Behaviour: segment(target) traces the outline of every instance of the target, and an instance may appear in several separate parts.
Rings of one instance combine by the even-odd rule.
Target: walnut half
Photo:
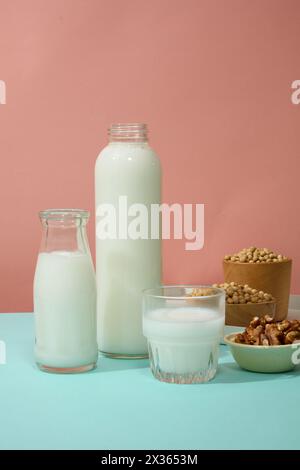
[[[254,317],[244,332],[235,336],[235,341],[236,343],[252,345],[259,345],[266,346],[290,344],[300,341],[300,321],[296,320],[284,320],[280,322],[274,321],[272,317],[266,314],[264,317]]]

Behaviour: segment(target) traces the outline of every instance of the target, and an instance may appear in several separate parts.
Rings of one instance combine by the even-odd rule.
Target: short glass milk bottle
[[[95,274],[86,233],[86,226],[89,216],[88,211],[73,209],[42,210],[39,214],[43,229],[42,241],[36,268],[34,282],[34,305],[36,338],[35,349],[36,362],[40,369],[48,372],[65,373],[85,372],[94,368],[97,362],[98,352],[96,336],[96,289]]]

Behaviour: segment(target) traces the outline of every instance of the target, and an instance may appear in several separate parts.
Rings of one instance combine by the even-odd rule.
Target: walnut
[[[274,322],[274,318],[270,315],[265,315],[264,318],[266,323],[270,323]]]
[[[269,315],[266,315],[260,319],[260,325],[261,323],[264,327],[267,324],[269,324],[273,322],[274,322],[274,321],[273,317]]]
[[[285,336],[284,342],[286,343],[284,344],[291,344],[295,341],[299,341],[300,339],[300,332],[298,331],[289,331]]]
[[[263,326],[261,325],[259,325],[255,328],[251,327],[251,326],[246,329],[246,337],[249,343],[249,344],[258,345],[260,344],[260,336],[263,331]]]
[[[243,343],[243,345],[246,341],[245,340],[244,334],[237,334],[234,339],[235,342],[238,343]]]
[[[288,323],[290,323],[289,330],[290,331],[300,331],[300,322],[297,320],[292,320]]]
[[[261,334],[260,339],[260,344],[264,346],[266,346],[270,345],[270,343],[266,335],[265,334]]]
[[[283,336],[282,332],[279,330],[278,329],[276,324],[274,322],[273,324],[267,323],[265,329],[265,333],[269,341],[269,344],[272,345],[278,345],[282,344],[282,340]]]
[[[284,320],[280,322],[275,322],[271,316],[266,315],[262,318],[254,317],[243,333],[236,335],[235,342],[250,345],[261,345],[266,346],[290,344],[294,342],[300,341],[300,320]]]
[[[257,317],[254,317],[250,323],[250,326],[255,328],[256,327],[259,325],[260,325],[260,321],[259,317],[255,316]]]
[[[283,331],[283,332],[289,329],[290,327],[290,321],[286,320],[281,321],[283,322],[278,323],[278,324],[277,328],[281,331]]]

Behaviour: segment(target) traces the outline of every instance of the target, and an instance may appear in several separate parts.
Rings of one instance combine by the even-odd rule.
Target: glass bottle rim
[[[162,285],[152,288],[144,289],[142,292],[145,297],[149,297],[156,298],[174,300],[183,300],[192,299],[199,302],[204,299],[220,297],[225,295],[224,289],[215,287],[211,285],[205,285],[181,284],[175,285],[169,284],[171,285]],[[209,295],[193,296],[190,295],[194,289],[211,289],[211,293]],[[176,290],[179,292],[175,294]]]
[[[147,124],[145,123],[140,122],[124,123],[116,122],[118,123],[112,123],[109,129],[108,128],[108,132],[114,132],[123,133],[140,131],[141,132],[146,132],[147,130]]]
[[[83,209],[67,208],[62,208],[60,209],[48,209],[40,211],[39,214],[40,219],[45,220],[51,219],[52,220],[61,220],[73,218],[71,219],[88,219],[90,215],[89,211]]]
[[[148,138],[147,137],[148,133],[147,124],[143,123],[139,123],[135,122],[136,123],[112,123],[108,131],[109,138],[111,142],[131,142],[129,141],[136,142],[147,142]]]

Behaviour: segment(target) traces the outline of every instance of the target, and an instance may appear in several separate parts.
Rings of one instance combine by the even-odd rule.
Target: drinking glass
[[[215,376],[217,370],[219,350],[219,344],[223,334],[225,318],[225,294],[223,290],[209,286],[163,286],[143,291],[143,332],[148,341],[150,364],[153,374],[158,380],[174,383],[194,383],[207,382]]]

